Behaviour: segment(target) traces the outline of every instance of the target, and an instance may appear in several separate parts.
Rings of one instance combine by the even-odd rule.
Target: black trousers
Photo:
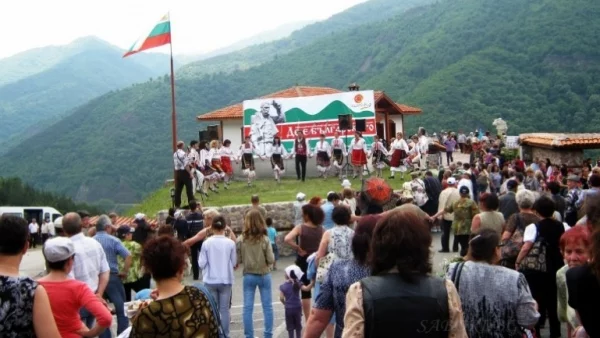
[[[446,154],[447,164],[450,165],[450,163],[454,161],[453,156],[453,152],[451,151],[447,151]]]
[[[131,295],[132,291],[138,292],[145,289],[149,289],[150,288],[150,284],[151,278],[150,274],[147,274],[142,277],[136,281],[131,283],[126,283],[122,284],[124,285],[126,301],[127,302],[131,301]]]
[[[442,228],[441,244],[443,252],[444,251],[449,251],[449,241],[451,229],[452,221],[442,220],[441,228]]]
[[[296,155],[295,158],[295,166],[297,177],[298,180],[302,179],[302,181],[305,181],[306,173],[307,156],[305,155]]]
[[[36,248],[37,244],[39,240],[39,235],[36,233],[30,233],[30,237],[29,248]]]
[[[199,242],[190,247],[191,253],[191,261],[192,267],[193,277],[194,281],[199,279],[199,262],[198,264],[199,253],[201,248],[202,242]]]
[[[459,255],[462,257],[463,257],[467,254],[470,235],[466,234],[468,235],[455,235],[455,238],[460,245],[460,251]]]
[[[193,186],[192,179],[187,171],[183,170],[177,170],[175,175],[176,179],[175,184],[175,189],[174,204],[176,208],[181,207],[181,194],[184,186],[185,186],[188,202],[194,199]]]
[[[534,329],[539,333],[540,331],[540,326],[547,318],[549,322],[550,338],[559,337],[561,333],[560,325],[561,325],[557,315],[557,298],[556,273],[550,272],[522,271],[529,285],[532,296],[538,304],[538,311],[540,314],[540,318]]]

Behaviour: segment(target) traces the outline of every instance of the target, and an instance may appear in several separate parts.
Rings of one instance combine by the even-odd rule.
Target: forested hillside
[[[176,83],[180,132],[179,137],[187,140],[196,137],[199,126],[194,119],[197,114],[298,84],[344,88],[355,80],[364,89],[382,90],[399,102],[423,108],[423,116],[407,119],[407,132],[413,132],[419,124],[431,129],[468,129],[478,127],[490,128],[493,118],[502,117],[509,123],[509,135],[525,131],[595,131],[600,121],[600,51],[596,48],[600,43],[600,2],[591,0],[568,2],[557,0],[447,0],[425,7],[420,7],[382,22],[367,24],[331,35],[260,66],[226,75],[221,74],[180,80]],[[36,152],[13,151],[0,160],[0,171],[23,177],[26,181],[88,201],[107,198],[120,202],[133,201],[162,184],[171,174],[169,79],[163,78],[103,96],[74,111],[72,115],[54,126],[43,149],[33,140],[25,141],[18,149],[40,149]],[[31,164],[45,162],[43,170]]]
[[[436,0],[371,0],[352,7],[325,20],[307,26],[294,32],[287,38],[265,43],[250,46],[241,50],[185,65],[177,72],[182,78],[196,78],[202,75],[224,72],[228,73],[238,70],[245,70],[276,59],[297,49],[308,45],[321,38],[355,27],[374,22],[380,22],[418,6],[429,4]]]
[[[104,211],[94,206],[88,205],[84,203],[76,203],[70,198],[47,192],[39,191],[24,183],[18,178],[4,178],[0,177],[0,206],[48,206],[53,207],[63,213],[80,210],[86,210],[93,214],[99,214]]]
[[[167,55],[145,54],[138,58],[122,58],[123,51],[97,38],[89,37],[77,40],[70,45],[61,47],[62,54],[57,52],[57,47],[46,47],[50,55],[57,53],[62,60],[36,73],[7,84],[0,85],[0,154],[8,150],[16,142],[5,143],[12,138],[23,140],[36,134],[77,106],[111,90],[121,88],[137,82],[143,82],[154,76],[166,74],[168,68]],[[24,53],[22,62],[28,63],[34,60],[32,53]],[[0,65],[10,66],[10,62],[0,60]],[[43,55],[38,58],[43,61]]]

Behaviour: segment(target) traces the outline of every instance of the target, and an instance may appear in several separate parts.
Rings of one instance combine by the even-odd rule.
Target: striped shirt
[[[109,267],[104,250],[100,244],[96,240],[84,236],[82,232],[78,234],[70,237],[74,245],[75,252],[73,268],[70,274],[71,277],[87,284],[93,292],[97,292],[99,281],[99,275],[105,272],[109,271]]]
[[[98,231],[97,234],[93,238],[101,245],[104,250],[111,274],[119,274],[118,265],[118,261],[117,257],[119,256],[124,259],[129,256],[130,256],[130,252],[126,249],[120,240],[115,237],[108,234],[104,231]]]

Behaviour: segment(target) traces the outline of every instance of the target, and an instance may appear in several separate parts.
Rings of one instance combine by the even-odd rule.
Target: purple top
[[[445,147],[446,145],[446,151],[448,152],[453,152],[456,146],[456,141],[453,139],[449,139],[444,142]]]
[[[301,308],[300,291],[301,286],[299,282],[295,282],[290,280],[286,280],[280,287],[280,289],[285,299],[285,303],[284,305],[286,309],[294,309]]]

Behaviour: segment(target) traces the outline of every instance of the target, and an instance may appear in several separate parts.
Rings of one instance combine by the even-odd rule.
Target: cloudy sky
[[[199,0],[101,0],[20,0],[18,1],[3,1],[1,6],[3,14],[0,23],[0,31],[4,32],[0,49],[0,58],[9,56],[28,49],[50,45],[66,44],[79,37],[94,35],[125,49],[129,47],[161,18],[163,14],[170,11],[172,24],[174,53],[196,53],[214,50],[286,23],[308,20],[320,20],[367,0],[305,0],[301,1],[283,0],[221,0],[215,1]],[[364,15],[377,15],[371,12]]]

